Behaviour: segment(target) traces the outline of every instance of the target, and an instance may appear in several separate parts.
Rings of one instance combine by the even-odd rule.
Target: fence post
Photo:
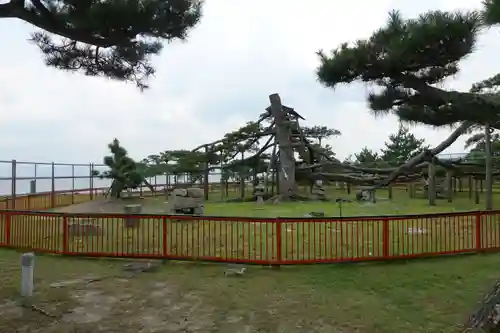
[[[21,258],[21,295],[24,301],[25,300],[33,295],[34,283],[34,268],[35,254],[31,252],[29,253],[24,253]]]
[[[51,167],[52,168],[51,173],[51,208],[55,208],[56,204],[56,200],[55,185],[55,164],[56,163],[52,162]]]
[[[72,182],[72,189],[71,193],[72,199],[71,197],[72,204],[75,204],[75,165],[73,164],[71,165],[72,169],[72,178],[71,176]]]
[[[204,174],[203,178],[204,180],[203,186],[204,192],[204,200],[207,201],[208,201],[209,197],[209,164],[208,155],[209,151],[208,150],[208,146],[205,146],[205,155]]]
[[[11,215],[8,211],[6,214],[5,229],[4,231],[6,236],[6,245],[10,246],[11,244]]]
[[[63,218],[63,244],[62,253],[65,254],[69,252],[68,232],[68,218],[69,217],[65,216]]]
[[[93,186],[93,163],[90,163],[89,166],[89,180],[90,196],[90,200],[93,200],[93,193],[94,195]]]
[[[388,259],[390,256],[390,248],[389,244],[390,240],[390,233],[389,218],[385,218],[382,220],[383,226],[382,224],[383,233],[382,237],[383,237],[382,245],[383,247],[382,251],[384,259]]]
[[[162,253],[164,258],[166,258],[168,255],[167,236],[167,218],[168,217],[164,216],[162,218],[162,243]]]
[[[12,176],[11,177],[11,200],[12,204],[11,205],[11,209],[15,210],[16,208],[16,197],[17,191],[16,187],[17,179],[17,163],[15,159],[13,159],[11,165]],[[8,209],[8,204],[7,207]]]
[[[477,212],[475,217],[476,217],[475,225],[476,239],[476,249],[477,251],[481,251],[482,249],[482,241],[481,214],[480,212]]]
[[[276,262],[275,267],[279,268],[279,266],[282,262],[283,258],[282,257],[282,222],[278,219],[276,222],[276,243],[277,249],[276,258]]]

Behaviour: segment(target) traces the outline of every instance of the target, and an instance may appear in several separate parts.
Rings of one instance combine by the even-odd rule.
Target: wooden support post
[[[435,166],[434,161],[430,161],[428,165],[428,187],[427,185],[428,193],[428,201],[430,206],[432,206],[436,205],[436,185],[435,170]]]

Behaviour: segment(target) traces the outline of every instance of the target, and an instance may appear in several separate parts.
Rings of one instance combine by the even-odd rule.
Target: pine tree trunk
[[[448,202],[452,202],[453,200],[453,176],[452,171],[447,171],[446,175],[447,187],[447,196]]]
[[[490,128],[489,124],[485,124],[485,163],[486,171],[485,169],[486,185],[486,210],[493,210],[493,193],[492,189],[493,185],[492,168],[492,163],[491,140],[491,135]]]
[[[428,165],[428,195],[429,205],[432,206],[436,205],[436,187],[435,170],[435,166],[434,161],[430,161]]]
[[[209,197],[209,174],[210,176],[208,157],[206,161],[205,160],[204,170],[204,174],[203,178],[204,182],[203,184],[204,192],[204,200],[207,201],[208,201]],[[205,146],[205,156],[208,156],[208,146]]]
[[[245,177],[246,173],[242,164],[241,168],[240,169],[240,198],[244,198],[245,196]],[[245,160],[244,159],[244,152],[241,152],[241,161]]]
[[[472,176],[468,176],[468,185],[469,191],[468,193],[469,199],[472,199],[473,189],[474,191],[474,186]]]
[[[271,113],[275,121],[276,133],[276,138],[278,145],[278,151],[280,164],[279,165],[279,194],[282,200],[290,199],[297,192],[297,188],[295,178],[295,162],[294,153],[290,138],[290,127],[285,113],[282,108],[281,100],[278,94],[273,94],[269,96],[271,107]]]
[[[474,179],[474,191],[475,203],[476,205],[479,204],[480,200],[479,197],[480,197],[479,193],[480,189],[480,181],[476,176]]]

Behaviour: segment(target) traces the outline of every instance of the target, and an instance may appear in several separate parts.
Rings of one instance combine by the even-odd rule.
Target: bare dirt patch
[[[142,199],[138,198],[116,199],[104,199],[96,200],[64,207],[55,208],[50,210],[52,212],[71,213],[96,213],[119,214],[124,214],[124,205],[135,204],[141,204],[143,207],[143,213],[150,214],[164,214],[167,210],[166,198],[160,195],[159,197],[147,198]]]

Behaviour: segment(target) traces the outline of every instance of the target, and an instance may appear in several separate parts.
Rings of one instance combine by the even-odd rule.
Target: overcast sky
[[[365,147],[380,150],[389,133],[397,130],[397,120],[393,118],[375,119],[368,112],[365,101],[366,89],[358,84],[331,91],[316,82],[315,69],[318,64],[315,52],[321,49],[330,50],[342,42],[367,37],[386,20],[388,11],[395,8],[410,16],[432,9],[477,8],[482,0],[413,1],[365,0],[336,1],[328,0],[207,0],[202,22],[191,34],[187,42],[167,45],[161,55],[153,59],[158,73],[151,83],[151,89],[142,94],[135,86],[102,78],[89,78],[77,73],[66,73],[45,67],[38,48],[26,41],[33,27],[20,21],[5,19],[0,20],[1,51],[0,56],[0,159],[70,162],[101,162],[108,143],[116,136],[136,159],[168,149],[192,148],[197,145],[217,139],[247,121],[255,120],[268,104],[268,94],[279,93],[285,105],[293,107],[305,117],[309,125],[328,125],[344,133],[330,142],[341,159]],[[462,72],[448,86],[465,90],[474,82],[500,72],[500,63],[497,58],[500,51],[499,30],[491,30],[480,39],[477,52],[462,64]],[[433,146],[449,134],[447,130],[437,131],[423,126],[413,130]],[[463,140],[459,140],[449,151],[463,152]]]

